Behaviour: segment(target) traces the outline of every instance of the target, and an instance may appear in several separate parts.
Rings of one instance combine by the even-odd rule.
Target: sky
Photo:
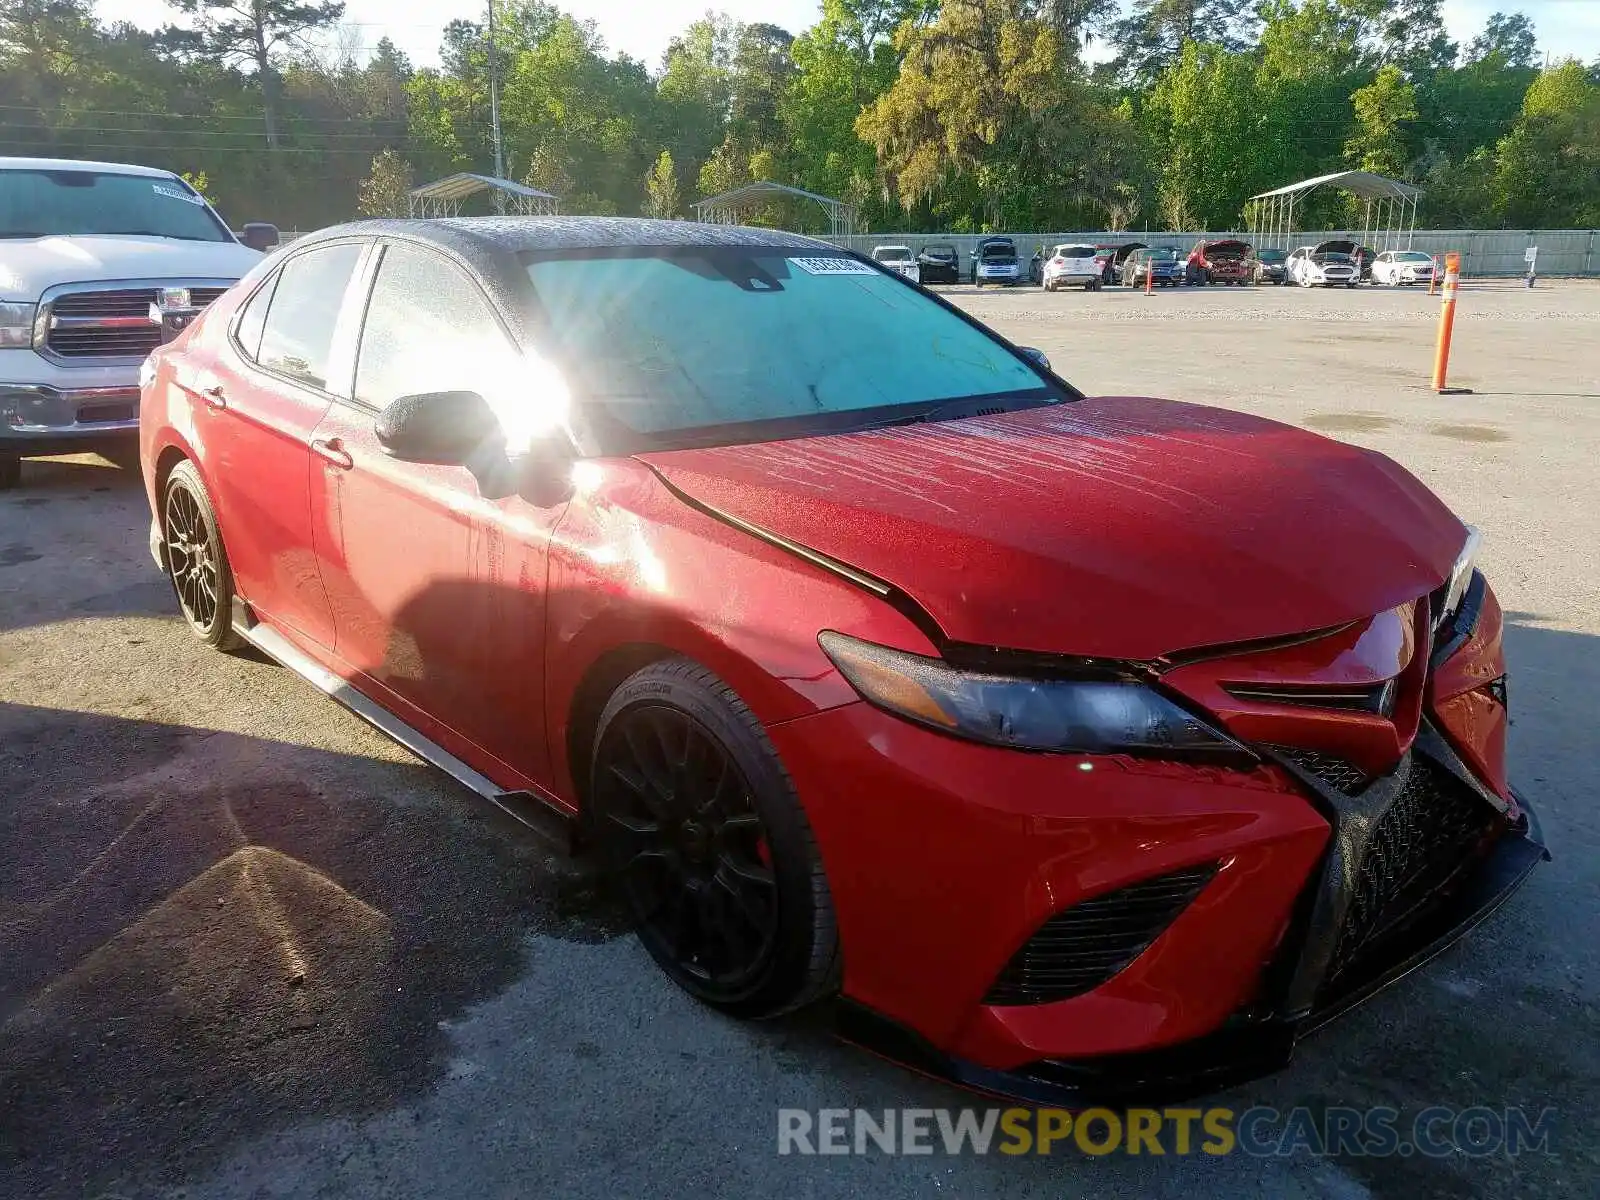
[[[670,39],[711,8],[743,21],[768,21],[796,33],[814,23],[820,13],[820,0],[556,0],[560,8],[594,21],[612,52],[624,52],[657,68]],[[1600,0],[1444,0],[1443,10],[1452,37],[1463,44],[1481,29],[1487,17],[1496,10],[1524,11],[1533,19],[1543,49],[1554,58],[1573,54],[1588,62],[1600,56]],[[347,0],[346,22],[358,28],[361,42],[368,49],[386,34],[419,66],[436,64],[440,29],[458,15],[480,20],[484,8],[458,0]],[[97,8],[102,20],[128,20],[150,29],[173,20],[173,10],[160,0],[99,0]]]

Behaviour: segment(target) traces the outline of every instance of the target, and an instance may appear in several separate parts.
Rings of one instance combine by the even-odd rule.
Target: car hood
[[[1251,247],[1247,242],[1230,240],[1211,243],[1204,249],[1204,255],[1209,259],[1243,259],[1250,253]]]
[[[102,236],[51,237],[0,241],[0,298],[36,301],[45,289],[56,284],[106,280],[157,279],[189,277],[237,280],[261,260],[258,252],[237,243],[187,241],[154,237]]]
[[[1342,624],[1415,599],[1442,584],[1466,536],[1461,522],[1417,480],[1383,455],[1254,416],[1148,398],[1102,397],[1002,415],[761,444],[648,453],[638,456],[692,500],[869,573],[912,597],[953,641],[1050,653],[1148,660],[1182,650],[1295,634]]]

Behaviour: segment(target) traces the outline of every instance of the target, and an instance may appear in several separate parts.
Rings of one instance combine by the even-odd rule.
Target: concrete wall
[[[1408,248],[1439,256],[1450,250],[1461,252],[1463,272],[1468,275],[1523,275],[1526,269],[1525,250],[1538,246],[1538,270],[1541,275],[1587,275],[1600,273],[1600,230],[1467,230],[1457,231],[1417,230],[1408,244],[1404,240],[1392,247],[1376,237],[1367,242],[1379,249]],[[1186,251],[1201,240],[1244,235],[1229,233],[1130,231],[1115,234],[1104,231],[1011,234],[1024,261],[1039,247],[1068,242],[1099,243],[1137,241],[1153,245],[1177,245]],[[936,242],[955,245],[960,253],[964,273],[977,242],[990,235],[957,235],[937,233],[883,233],[824,239],[868,254],[876,244],[906,244],[914,250]],[[1258,244],[1288,249],[1342,236],[1360,241],[1360,231],[1300,234],[1286,242],[1265,237]]]

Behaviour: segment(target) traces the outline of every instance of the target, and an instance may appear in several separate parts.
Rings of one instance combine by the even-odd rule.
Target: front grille
[[[999,1006],[1044,1004],[1081,995],[1103,984],[1134,961],[1173,922],[1217,872],[1213,863],[1168,874],[1081,902],[1047,920],[1016,953],[989,990],[984,1003]]]
[[[1329,984],[1428,912],[1462,870],[1471,865],[1503,822],[1500,815],[1452,774],[1421,755],[1413,755],[1407,780],[1388,808],[1381,814],[1356,871],[1350,902],[1327,978]]]
[[[1363,791],[1370,781],[1370,776],[1360,768],[1344,759],[1306,748],[1279,746],[1267,746],[1268,750],[1288,760],[1335,789],[1347,795],[1356,795]]]
[[[69,328],[49,328],[46,339],[47,350],[62,358],[119,357],[143,357],[162,343],[161,326],[148,321],[149,308],[157,299],[156,287],[66,293],[49,302],[50,316],[54,318],[71,318],[75,323]],[[201,310],[219,297],[226,289],[222,287],[190,287],[191,306]],[[132,324],[94,324],[95,319],[110,322],[137,322]]]

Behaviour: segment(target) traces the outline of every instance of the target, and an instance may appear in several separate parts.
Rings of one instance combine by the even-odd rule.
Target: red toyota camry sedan
[[[484,796],[534,824],[554,823],[607,865],[649,951],[673,981],[720,1010],[758,1018],[832,996],[843,1035],[921,1069],[990,1092],[1041,1101],[1199,1092],[1282,1066],[1300,1036],[1436,952],[1501,903],[1545,855],[1531,810],[1507,784],[1501,610],[1474,561],[1478,537],[1408,473],[1379,454],[1241,413],[1146,398],[1082,395],[1048,365],[912,283],[833,246],[780,232],[613,219],[490,218],[350,224],[297,241],[263,262],[146,366],[141,420],[153,552],[195,634],[220,650],[249,642]]]

